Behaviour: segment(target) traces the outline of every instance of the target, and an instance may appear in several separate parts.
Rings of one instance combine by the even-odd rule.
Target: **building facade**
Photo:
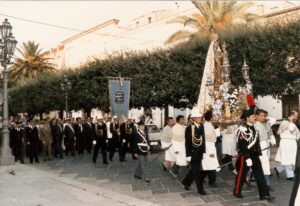
[[[170,35],[183,28],[181,24],[167,24],[167,21],[181,15],[190,15],[198,11],[194,8],[183,11],[177,12],[169,10],[164,10],[154,11],[134,19],[128,23],[115,19],[107,21],[77,35],[71,37],[61,42],[58,46],[47,51],[44,55],[51,59],[52,63],[56,64],[58,70],[67,69],[78,68],[95,58],[103,59],[118,52],[152,50],[158,48],[166,48],[165,41]],[[262,17],[261,23],[266,23],[282,21],[293,18],[299,18],[300,14],[300,6],[287,1],[282,1],[278,6],[270,5],[257,4],[251,8],[252,12],[256,13]],[[271,116],[279,119],[286,115],[287,111],[291,108],[299,110],[299,100],[296,96],[292,101],[288,96],[286,100],[276,99],[270,96],[256,98],[258,106],[267,110]],[[156,116],[161,119],[155,123],[162,125],[163,112],[159,110]],[[180,110],[172,110],[174,115],[183,112]],[[99,111],[95,111],[91,114],[94,116],[100,115]],[[131,111],[137,115],[141,111]],[[76,115],[82,115],[82,113],[76,113]],[[293,101],[297,98],[298,101]]]

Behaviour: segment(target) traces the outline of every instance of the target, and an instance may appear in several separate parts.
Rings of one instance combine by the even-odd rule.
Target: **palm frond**
[[[176,43],[174,42],[185,40],[190,38],[194,33],[189,31],[184,30],[180,30],[176,32],[169,37],[165,42],[166,46],[167,44]]]

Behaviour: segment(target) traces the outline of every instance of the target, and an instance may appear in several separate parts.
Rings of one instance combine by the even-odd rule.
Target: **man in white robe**
[[[281,124],[278,130],[278,134],[280,135],[280,145],[277,151],[277,153],[275,159],[276,161],[281,163],[280,165],[274,168],[275,171],[278,178],[280,177],[280,173],[284,171],[285,169],[286,173],[287,179],[293,181],[294,177],[294,171],[293,171],[295,164],[296,160],[297,146],[297,142],[295,142],[299,139],[300,135],[299,131],[297,127],[294,122],[298,121],[298,112],[292,110],[288,116],[288,121],[284,120]]]
[[[209,177],[209,185],[213,187],[217,187],[216,183],[215,185],[216,179],[216,172],[220,170],[218,161],[217,156],[216,146],[215,145],[217,138],[213,124],[210,122],[212,118],[212,111],[207,111],[204,116],[205,120],[204,125],[205,143],[206,147],[206,151],[203,155],[202,163],[202,167],[204,171],[204,175]]]
[[[166,150],[165,151],[165,160],[162,166],[165,172],[168,169],[172,168],[175,162],[175,157],[174,152],[172,146],[171,132],[172,128],[174,125],[174,121],[172,117],[169,117],[167,121],[167,124],[163,129],[161,133],[161,141],[162,149]]]
[[[176,117],[176,121],[177,123],[172,127],[171,131],[172,147],[174,149],[172,149],[175,160],[176,165],[178,170],[175,169],[174,174],[179,173],[179,169],[183,167],[187,166],[186,154],[185,147],[185,129],[186,129],[184,117],[185,116],[179,115]]]
[[[262,150],[262,155],[259,157],[262,164],[262,168],[264,173],[266,183],[270,190],[270,174],[271,176],[270,167],[270,157],[271,151],[270,147],[276,145],[276,140],[274,136],[270,125],[267,121],[267,115],[268,115],[267,111],[260,109],[259,108],[256,112],[256,117],[257,121],[254,126],[258,132],[261,150]]]
[[[220,130],[221,130],[222,140],[222,152],[224,156],[224,157],[221,162],[223,164],[225,164],[231,162],[234,155],[235,157],[237,153],[236,145],[237,143],[236,132],[238,128],[238,125],[229,125],[227,126],[221,125]],[[233,164],[229,164],[228,167],[229,170],[234,170],[234,168]]]

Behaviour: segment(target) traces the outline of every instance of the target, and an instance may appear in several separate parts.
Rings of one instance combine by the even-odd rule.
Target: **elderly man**
[[[51,161],[52,159],[51,149],[51,145],[53,141],[52,132],[49,122],[45,120],[43,123],[43,126],[40,131],[40,134],[43,145],[43,152],[45,156],[44,157],[44,161]]]

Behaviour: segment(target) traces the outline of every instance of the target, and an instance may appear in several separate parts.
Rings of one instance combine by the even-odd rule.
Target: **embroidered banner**
[[[109,80],[109,91],[110,103],[112,110],[112,116],[116,115],[116,116],[120,117],[125,116],[123,117],[128,117],[129,106],[130,94],[130,84],[131,84],[130,80]]]

